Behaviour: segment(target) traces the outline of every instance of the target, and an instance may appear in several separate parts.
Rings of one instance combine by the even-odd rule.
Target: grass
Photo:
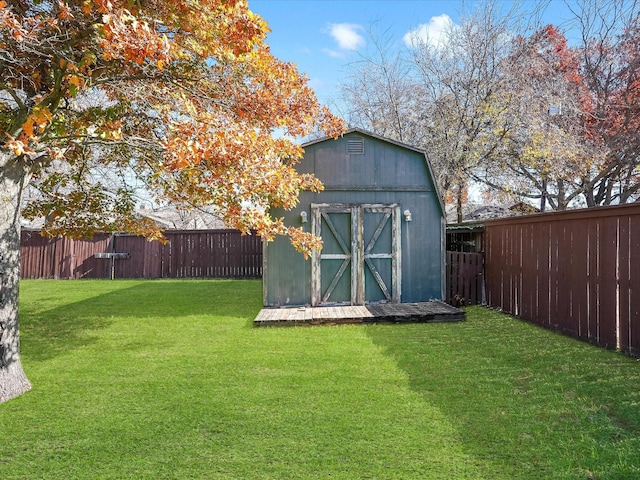
[[[259,281],[23,281],[21,291],[23,365],[35,387],[30,393],[0,406],[0,479],[605,479],[640,479],[640,362],[566,338],[483,308],[468,308],[466,323],[277,328],[253,328],[251,321],[260,308],[261,288]]]

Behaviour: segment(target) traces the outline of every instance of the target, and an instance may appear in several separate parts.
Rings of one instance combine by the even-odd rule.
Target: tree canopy
[[[96,231],[129,231],[157,239],[162,234],[152,222],[135,216],[136,194],[141,187],[150,200],[195,208],[211,207],[229,226],[270,239],[278,233],[289,236],[293,245],[303,253],[320,246],[317,238],[270,215],[270,207],[294,207],[300,190],[323,188],[315,177],[297,173],[293,166],[303,153],[296,139],[318,130],[334,138],[344,130],[343,122],[319,104],[304,75],[294,65],[274,58],[265,42],[268,28],[264,20],[249,10],[246,0],[0,0],[0,403],[31,388],[20,364],[18,317],[17,312],[21,215],[45,218],[45,234],[89,235]],[[26,189],[36,190],[23,210]]]
[[[540,207],[560,210],[576,206],[595,206],[640,201],[639,97],[640,53],[639,46],[640,4],[635,0],[588,0],[574,5],[573,20],[561,27],[539,23],[539,12],[524,12],[490,1],[475,5],[473,10],[463,11],[458,25],[451,24],[439,43],[416,37],[410,45],[398,48],[374,37],[375,49],[352,64],[351,75],[343,86],[343,98],[350,111],[349,121],[373,131],[423,148],[429,155],[441,188],[450,200],[458,203],[458,220],[470,184],[480,185],[488,193],[539,203]]]
[[[160,1],[156,0],[76,0],[48,2],[0,0],[0,141],[4,155],[24,163],[41,195],[24,211],[28,216],[44,215],[47,233],[89,233],[94,230],[128,230],[158,236],[153,226],[133,217],[135,182],[142,182],[151,198],[195,206],[213,205],[228,224],[245,232],[253,229],[269,239],[277,233],[289,234],[298,248],[309,249],[314,240],[268,216],[269,206],[293,207],[300,189],[321,188],[316,179],[297,174],[291,165],[302,153],[294,138],[319,129],[332,136],[340,134],[342,123],[319,105],[305,78],[293,65],[274,58],[265,42],[267,23],[249,10],[245,0]]]

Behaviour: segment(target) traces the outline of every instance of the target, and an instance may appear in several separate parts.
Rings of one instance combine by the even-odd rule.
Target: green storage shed
[[[325,138],[303,144],[305,155],[296,168],[302,173],[312,173],[324,183],[324,190],[318,193],[301,192],[299,205],[291,211],[273,210],[273,216],[283,217],[287,225],[300,226],[323,238],[323,249],[307,259],[293,249],[287,238],[279,237],[264,246],[263,294],[265,307],[344,305],[361,305],[379,303],[412,303],[444,299],[444,277],[445,219],[443,206],[427,156],[423,151],[360,129],[350,129],[339,139]]]

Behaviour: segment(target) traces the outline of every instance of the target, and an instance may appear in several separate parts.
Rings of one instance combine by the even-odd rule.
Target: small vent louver
[[[364,137],[352,137],[347,139],[347,154],[364,154]]]

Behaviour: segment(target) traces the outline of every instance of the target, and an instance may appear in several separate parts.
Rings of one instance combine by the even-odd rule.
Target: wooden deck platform
[[[382,304],[359,306],[290,307],[286,308],[263,308],[254,320],[254,326],[281,326],[360,323],[405,323],[463,321],[465,313],[461,310],[440,301],[431,302],[413,303]]]

